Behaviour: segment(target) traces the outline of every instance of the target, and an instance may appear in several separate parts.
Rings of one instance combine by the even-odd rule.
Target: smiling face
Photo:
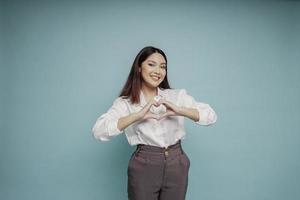
[[[141,71],[143,82],[143,84],[146,84],[148,88],[149,87],[158,87],[159,85],[164,79],[166,75],[166,62],[164,58],[161,54],[157,53],[152,53],[141,65]]]

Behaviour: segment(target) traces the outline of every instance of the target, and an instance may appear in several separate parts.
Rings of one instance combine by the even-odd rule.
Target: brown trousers
[[[172,145],[167,148],[163,148],[149,145],[139,144],[129,160],[127,172],[128,178],[128,183],[127,187],[128,197],[129,200],[184,200],[186,195],[188,184],[188,176],[190,164],[190,160],[182,148],[180,139],[176,144]]]

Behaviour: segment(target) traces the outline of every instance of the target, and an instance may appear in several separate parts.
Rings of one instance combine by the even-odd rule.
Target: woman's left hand
[[[161,119],[165,117],[172,116],[180,115],[179,110],[180,112],[180,107],[179,107],[171,102],[164,99],[160,99],[158,102],[158,104],[163,104],[166,108],[166,112],[162,114],[161,113],[159,119]]]

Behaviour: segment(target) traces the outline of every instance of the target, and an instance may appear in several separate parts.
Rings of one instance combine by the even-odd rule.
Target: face
[[[150,87],[158,87],[159,85],[164,79],[166,75],[166,62],[164,58],[161,54],[157,53],[153,53],[142,63],[141,68],[141,72],[143,80],[143,83]]]

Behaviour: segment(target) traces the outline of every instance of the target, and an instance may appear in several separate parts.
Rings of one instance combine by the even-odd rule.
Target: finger
[[[153,118],[157,120],[161,119],[160,118],[160,116],[158,115],[154,115],[154,117]]]
[[[166,112],[160,115],[160,119],[164,118],[169,116],[169,114],[170,113]]]
[[[166,107],[170,109],[172,111],[176,113],[178,109],[178,107],[174,104],[172,102],[166,101],[165,100],[164,105],[166,105]]]
[[[166,100],[165,99],[161,99],[157,102],[160,104],[164,103]]]
[[[172,103],[166,100],[162,99],[160,103],[166,105],[168,107],[172,108]]]
[[[157,120],[161,119],[160,118],[158,115],[154,115],[150,118]]]
[[[159,115],[151,113],[148,113],[147,116],[147,118],[159,119]]]
[[[153,104],[154,104],[153,100],[150,100],[146,105],[145,107],[144,107],[146,111],[150,111],[149,110],[152,105]]]
[[[151,101],[152,104],[151,105],[159,106],[160,104],[153,98]]]

